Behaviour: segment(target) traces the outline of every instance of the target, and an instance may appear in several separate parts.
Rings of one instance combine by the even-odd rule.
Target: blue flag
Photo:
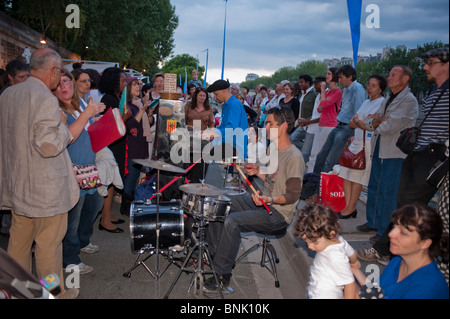
[[[184,94],[185,94],[189,93],[187,91],[187,71],[185,67],[185,77],[184,90]]]
[[[361,13],[362,7],[362,0],[347,0],[348,11],[350,24],[351,33],[352,39],[353,53],[354,67],[356,68],[357,63],[358,53],[360,38]]]

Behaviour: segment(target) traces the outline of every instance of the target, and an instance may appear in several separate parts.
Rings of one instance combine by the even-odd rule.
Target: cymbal
[[[196,184],[186,184],[179,187],[180,190],[186,193],[195,195],[206,196],[218,196],[226,194],[228,190],[216,187],[216,186],[205,184],[198,183]]]
[[[186,173],[186,170],[182,168],[173,165],[160,161],[156,161],[148,159],[134,159],[136,160],[132,160],[137,163],[146,167],[150,167],[153,169],[176,173]]]

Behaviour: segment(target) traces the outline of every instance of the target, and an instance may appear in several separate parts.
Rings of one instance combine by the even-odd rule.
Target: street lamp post
[[[222,73],[221,77],[222,81],[224,78],[224,74],[225,56],[226,38],[226,34],[227,16],[227,4],[228,0],[224,0],[225,2],[225,14],[224,31],[223,48],[222,68]]]

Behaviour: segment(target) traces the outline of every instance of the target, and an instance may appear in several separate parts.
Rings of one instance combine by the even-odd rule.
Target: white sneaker
[[[85,253],[92,254],[98,252],[100,250],[99,246],[89,243],[88,245],[80,249],[80,251]]]
[[[233,181],[234,178],[232,174],[229,173],[227,177],[227,181],[228,183],[232,181]]]
[[[86,274],[92,272],[94,268],[90,266],[86,265],[82,262],[77,265],[78,267],[79,273],[82,274]]]

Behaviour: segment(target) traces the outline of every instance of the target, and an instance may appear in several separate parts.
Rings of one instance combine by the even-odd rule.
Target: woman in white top
[[[387,86],[387,81],[383,76],[375,74],[370,76],[367,88],[367,92],[369,99],[365,101],[350,122],[350,127],[355,128],[354,138],[348,149],[353,153],[356,154],[362,150],[364,144],[363,140],[364,134],[366,135],[365,144],[365,152],[366,168],[363,170],[357,170],[340,166],[336,169],[339,176],[343,178],[344,193],[346,202],[346,207],[337,215],[341,219],[347,219],[351,217],[356,218],[357,214],[356,207],[363,185],[367,186],[369,181],[372,163],[371,158],[371,141],[372,133],[365,131],[364,121],[367,116],[376,112],[384,99],[383,93]]]

